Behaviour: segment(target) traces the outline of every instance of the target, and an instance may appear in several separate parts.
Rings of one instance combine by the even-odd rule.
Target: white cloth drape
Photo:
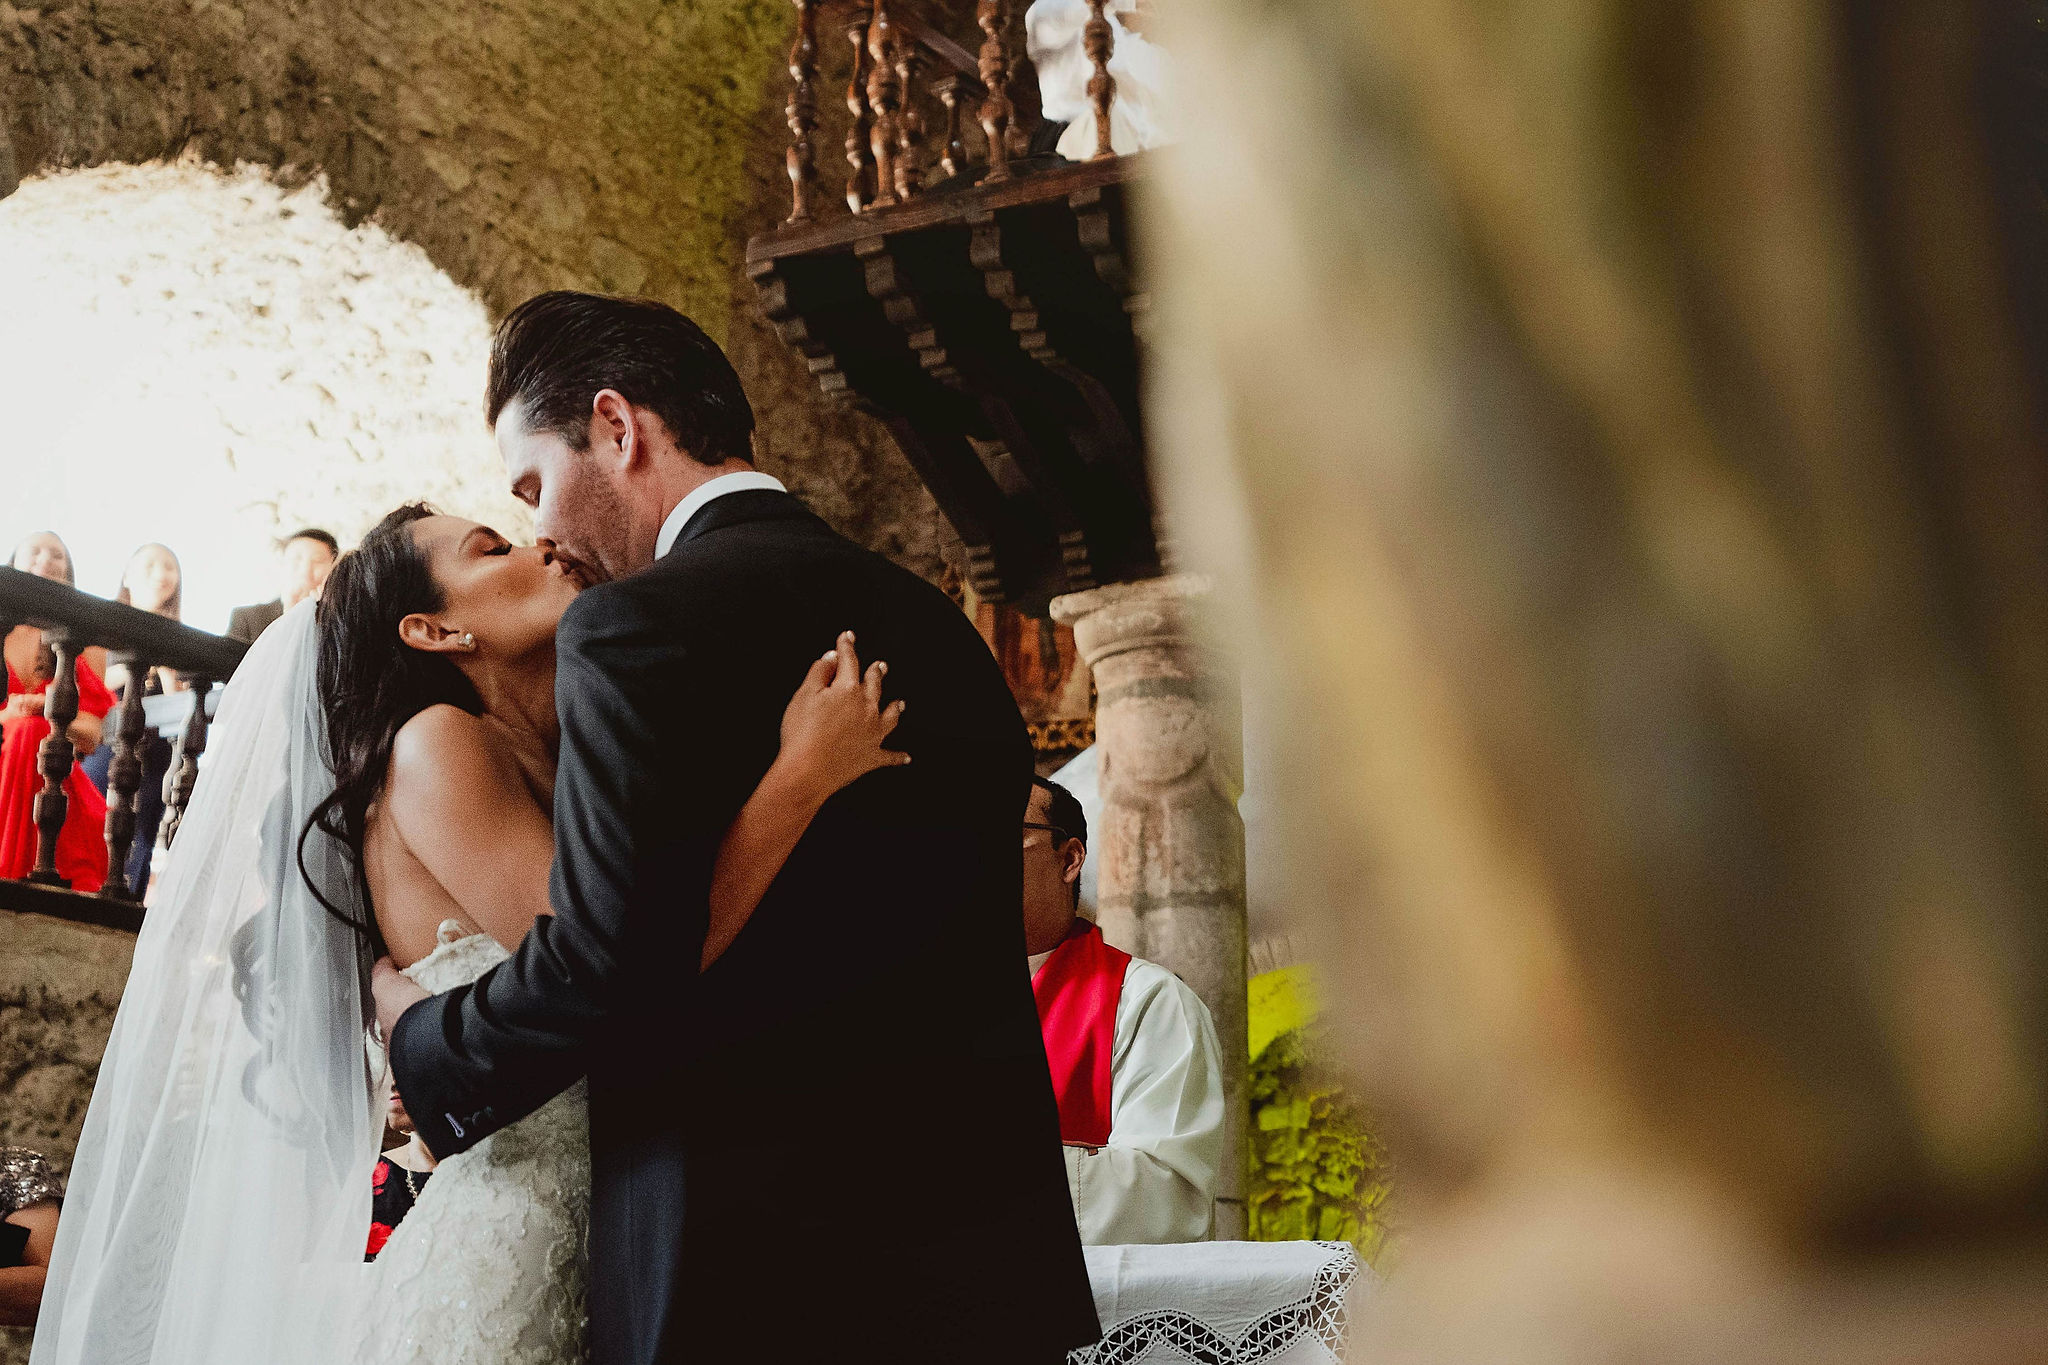
[[[1087,87],[1095,69],[1085,50],[1083,31],[1091,15],[1086,0],[1034,0],[1025,14],[1027,50],[1038,71],[1043,115],[1048,121],[1069,123],[1056,148],[1068,160],[1087,160],[1097,149],[1096,118]],[[1106,8],[1115,44],[1107,67],[1117,83],[1111,108],[1112,149],[1121,155],[1170,141],[1167,110],[1168,72],[1165,50],[1125,28],[1118,16],[1136,9],[1136,0],[1114,0]]]
[[[1224,1154],[1221,1050],[1209,1012],[1192,990],[1166,969],[1134,957],[1127,969],[1117,1010],[1112,1047],[1112,1106],[1109,1145],[1096,1151],[1065,1148],[1068,1178],[1084,1245],[1205,1241],[1212,1233],[1214,1187]]]

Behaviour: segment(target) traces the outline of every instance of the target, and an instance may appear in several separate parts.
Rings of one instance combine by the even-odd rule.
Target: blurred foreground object
[[[2048,466],[2042,438],[2041,6],[1825,5],[1788,0],[1588,8],[1536,3],[1179,0],[1160,17],[1187,99],[1143,220],[1156,312],[1151,409],[1160,489],[1189,567],[1215,574],[1215,613],[1273,716],[1292,895],[1315,911],[1351,1058],[1402,1170],[1404,1257],[1368,1361],[2016,1360],[2048,1354],[2048,1056],[2042,987],[2048,904]]]

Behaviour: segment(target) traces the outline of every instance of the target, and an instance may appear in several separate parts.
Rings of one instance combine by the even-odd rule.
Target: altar
[[[1069,1353],[1069,1365],[1309,1365],[1333,1365],[1344,1360],[1348,1323],[1377,1287],[1378,1279],[1346,1242],[1215,1242],[1149,1246],[1091,1246],[1084,1249],[1103,1337],[1097,1345]]]

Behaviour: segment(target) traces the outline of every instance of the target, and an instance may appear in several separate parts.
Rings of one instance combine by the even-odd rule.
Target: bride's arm
[[[517,948],[537,916],[550,913],[549,876],[555,850],[550,816],[532,797],[516,765],[484,720],[451,705],[435,705],[409,720],[397,735],[382,805],[409,851],[478,927],[509,949]],[[379,906],[380,914],[403,915],[407,906]],[[414,925],[431,943],[435,924]]]
[[[903,712],[904,702],[881,706],[881,689],[888,665],[877,660],[862,675],[851,632],[840,636],[834,650],[814,663],[785,711],[777,757],[724,836],[717,854],[709,896],[709,917],[699,968],[709,968],[739,934],[827,798],[869,772],[910,762],[909,755],[882,747]]]
[[[516,766],[482,720],[451,705],[432,706],[408,722],[397,736],[383,805],[409,850],[475,924],[509,949],[517,946],[538,915],[550,913],[549,879],[554,850],[552,823],[528,793]],[[886,664],[878,662],[862,674],[850,633],[812,667],[785,712],[778,756],[723,837],[714,867],[701,968],[716,960],[740,932],[827,798],[868,772],[909,762],[908,755],[882,747],[903,711],[902,703],[879,703]],[[383,906],[381,913],[404,914],[405,906]],[[434,925],[414,926],[429,939]]]

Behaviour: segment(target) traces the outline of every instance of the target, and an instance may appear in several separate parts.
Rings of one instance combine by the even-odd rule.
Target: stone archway
[[[48,168],[158,159],[190,149],[218,165],[248,161],[275,169],[285,181],[325,173],[338,211],[350,222],[373,216],[395,236],[418,243],[456,281],[477,291],[496,313],[541,287],[578,287],[653,294],[706,317],[723,310],[729,261],[724,245],[743,194],[742,152],[764,77],[776,66],[784,6],[773,0],[710,0],[687,7],[641,0],[578,7],[527,0],[479,9],[405,0],[377,6],[277,0],[58,0],[41,8],[0,8],[0,69],[6,72],[7,133],[17,178]]]
[[[0,514],[0,545],[36,529],[56,529],[71,546],[81,588],[110,596],[135,545],[160,540],[184,559],[183,619],[201,629],[223,629],[231,607],[270,595],[274,538],[314,523],[349,542],[397,503],[420,498],[523,537],[530,514],[505,491],[500,462],[476,409],[489,351],[490,322],[481,303],[410,245],[367,223],[350,229],[335,219],[318,180],[288,192],[255,166],[226,171],[189,159],[141,166],[110,165],[33,177],[0,204],[0,306],[28,325],[0,327],[0,407],[10,414],[6,438],[8,499]]]
[[[36,8],[0,2],[0,195],[40,170],[162,159],[190,151],[215,164],[256,163],[289,187],[321,177],[343,222],[373,221],[477,293],[494,316],[541,288],[582,288],[656,296],[688,312],[731,346],[761,415],[765,467],[783,476],[843,531],[933,578],[940,574],[939,520],[914,475],[884,434],[854,414],[831,411],[759,321],[739,269],[745,235],[779,215],[781,70],[791,12],[784,0],[607,0],[587,6],[520,0],[482,10],[406,0],[366,7],[338,0],[49,0]]]

